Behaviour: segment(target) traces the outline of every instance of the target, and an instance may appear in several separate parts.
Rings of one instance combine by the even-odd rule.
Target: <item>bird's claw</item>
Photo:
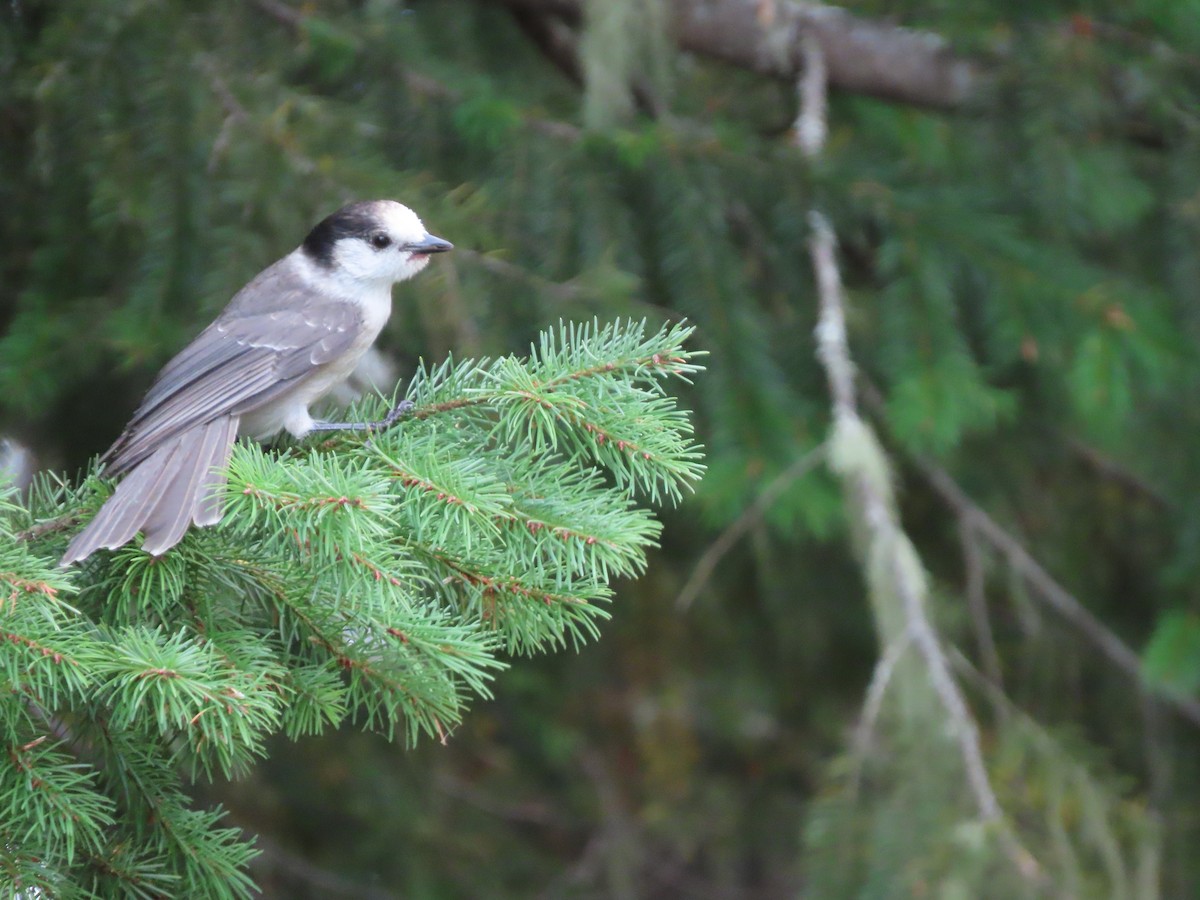
[[[381,422],[382,428],[388,428],[414,408],[414,403],[409,400],[403,400],[394,407]]]
[[[381,431],[389,429],[400,419],[414,408],[414,402],[407,400],[403,400],[390,410],[388,414],[380,421],[376,423],[372,423],[369,428],[369,432],[373,432],[377,429]],[[370,433],[365,443],[365,447],[372,447],[374,435]]]

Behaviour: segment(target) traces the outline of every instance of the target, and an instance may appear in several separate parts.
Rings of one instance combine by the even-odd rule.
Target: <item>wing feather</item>
[[[145,533],[143,548],[158,556],[178,542],[191,523],[210,526],[221,517],[221,490],[241,414],[254,412],[286,395],[312,375],[349,352],[362,333],[364,318],[359,306],[311,293],[303,266],[294,253],[265,270],[238,293],[217,319],[164,367],[121,436],[103,457],[110,475],[126,475],[107,502],[70,544],[60,564],[64,566],[84,558],[100,547],[114,548],[128,542],[139,529]]]
[[[307,303],[294,291],[287,291],[287,302],[300,304],[301,309],[275,309],[268,312],[242,312],[232,304],[221,317],[167,364],[119,439],[103,457],[111,475],[129,470],[163,443],[197,425],[225,415],[250,413],[286,393],[294,384],[350,349],[361,327],[361,313],[354,304],[334,301]]]

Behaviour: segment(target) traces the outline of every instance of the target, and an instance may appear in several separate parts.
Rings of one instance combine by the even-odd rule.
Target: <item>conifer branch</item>
[[[46,876],[26,875],[49,892],[61,881],[88,882],[101,894],[247,896],[252,888],[244,868],[255,852],[234,829],[219,827],[220,813],[190,809],[180,779],[229,777],[262,757],[270,734],[316,734],[349,718],[412,743],[423,733],[445,743],[473,697],[487,697],[504,653],[529,653],[595,638],[613,577],[640,575],[661,529],[643,500],[678,500],[704,470],[688,417],[663,384],[698,372],[683,324],[648,332],[643,322],[592,323],[547,332],[526,357],[446,363],[418,371],[408,386],[417,409],[395,429],[366,436],[348,434],[277,452],[239,445],[231,460],[223,524],[193,531],[161,558],[128,544],[66,572],[52,564],[66,538],[54,524],[94,503],[95,477],[78,486],[44,482],[31,493],[28,510],[0,497],[0,681],[12,689],[0,698],[0,733],[12,734],[0,772],[0,866],[27,872],[35,856],[7,853],[8,845],[37,845]]]

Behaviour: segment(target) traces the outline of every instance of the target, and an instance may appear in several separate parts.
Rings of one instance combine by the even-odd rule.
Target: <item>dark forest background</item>
[[[75,474],[114,439],[156,371],[258,270],[296,245],[311,224],[349,199],[394,197],[457,248],[397,295],[380,347],[400,379],[421,360],[518,352],[558,320],[691,320],[707,368],[685,392],[709,466],[693,497],[665,513],[665,533],[644,578],[621,583],[601,638],[579,650],[515,661],[444,746],[428,740],[409,750],[355,730],[270,747],[270,758],[237,783],[196,786],[197,803],[223,802],[264,851],[251,870],[269,897],[319,897],[1190,897],[1200,892],[1200,507],[1200,352],[1200,2],[859,1],[837,8],[779,0],[477,0],[197,3],[180,0],[10,0],[0,11],[0,433],[34,452],[40,466]],[[969,788],[952,716],[913,712],[929,694],[929,673],[913,662],[887,669],[903,605],[862,547],[853,496],[816,457],[831,428],[830,398],[814,337],[820,299],[808,245],[814,208],[835,231],[861,415],[877,430],[897,492],[899,520],[928,574],[926,605],[974,720],[1004,825],[985,821]],[[798,85],[817,63],[828,72],[827,134],[819,154],[804,151]],[[999,832],[1017,839],[1015,852],[990,853]]]

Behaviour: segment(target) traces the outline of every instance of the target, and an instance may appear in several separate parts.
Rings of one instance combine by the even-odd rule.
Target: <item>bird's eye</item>
[[[392,242],[390,237],[381,232],[370,235],[369,242],[377,249],[383,249],[388,247]]]

